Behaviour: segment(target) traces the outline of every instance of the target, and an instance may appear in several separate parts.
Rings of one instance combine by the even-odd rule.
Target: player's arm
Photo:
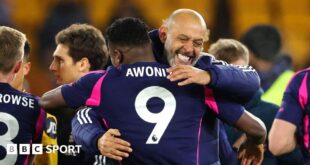
[[[246,111],[245,110],[243,114],[242,115],[234,125],[237,128],[246,134],[246,136],[245,140],[240,147],[238,151],[238,158],[242,160],[241,163],[243,165],[251,164],[258,165],[262,163],[264,156],[264,145],[267,133],[266,130],[264,123],[258,118]]]
[[[206,101],[207,105],[212,109],[221,120],[230,125],[232,125],[237,128],[241,131],[244,132],[251,141],[256,144],[262,144],[265,142],[266,134],[266,129],[264,124],[261,120],[245,110],[243,106],[235,102],[230,101],[224,98],[225,97],[215,98],[211,98],[210,92],[207,97]],[[215,104],[211,104],[212,101],[215,101]]]
[[[72,120],[72,134],[76,143],[80,145],[82,145],[82,149],[88,153],[97,154],[99,153],[97,146],[97,140],[106,132],[104,128],[102,126],[97,117],[89,107],[83,107],[78,111]]]
[[[278,156],[283,154],[288,153],[294,150],[296,146],[296,140],[295,136],[296,130],[296,126],[293,124],[284,120],[279,119],[275,119],[273,123],[272,127],[269,134],[269,149],[272,153],[273,155]]]
[[[99,80],[103,80],[102,76],[107,72],[103,71],[99,71],[97,72],[93,72],[86,75],[81,78],[75,82],[71,84],[66,84],[45,93],[43,95],[41,98],[39,103],[41,107],[45,108],[48,112],[53,113],[51,112],[58,109],[55,109],[66,105],[70,107],[75,108],[82,106],[87,105],[87,101],[88,102],[94,105],[93,103],[99,103],[101,98],[96,96],[100,95],[101,81]],[[97,97],[92,98],[92,94],[98,92],[99,90],[99,94],[94,95]],[[96,84],[98,83],[99,85]]]
[[[172,81],[177,81],[182,80],[178,85],[185,85],[193,83],[204,85],[206,85],[210,88],[220,91],[226,95],[232,98],[236,101],[240,103],[245,103],[249,101],[255,94],[259,88],[260,82],[259,77],[257,73],[252,67],[248,66],[240,66],[227,64],[226,62],[215,60],[212,56],[206,55],[200,58],[196,63],[195,67],[188,65],[180,65],[169,68],[168,70],[170,74],[168,78]]]
[[[238,158],[242,160],[240,164],[245,165],[251,164],[258,165],[262,163],[264,156],[264,145],[267,133],[266,130],[264,123],[258,118],[246,111],[242,114],[242,115],[234,125],[237,128],[242,131],[246,134],[246,138],[245,142],[243,142],[238,151]]]
[[[275,155],[281,155],[293,151],[296,146],[296,136],[295,138],[297,127],[303,120],[303,108],[299,101],[308,100],[304,96],[308,91],[304,89],[300,90],[302,82],[304,78],[304,74],[299,74],[294,77],[291,81],[286,90],[284,94],[282,104],[280,108],[272,125],[269,135],[269,148],[271,152]],[[303,91],[300,94],[299,91]]]
[[[82,149],[87,152],[94,154],[99,153],[110,158],[117,160],[121,160],[125,157],[129,157],[129,154],[132,150],[129,143],[119,138],[121,136],[120,132],[116,129],[108,129],[108,132],[102,125],[100,121],[102,121],[99,116],[95,111],[88,107],[80,109],[75,116],[72,121],[72,133],[74,137],[76,143],[82,145]]]
[[[109,157],[109,158],[121,161],[124,158],[128,157],[131,152],[132,152],[132,148],[130,147],[130,143],[120,138],[121,134],[119,130],[117,129],[108,129],[108,131],[103,134],[97,141],[97,145],[98,149],[102,155]]]
[[[48,111],[54,108],[56,108],[61,107],[66,105],[66,104],[61,92],[61,87],[63,86],[60,86],[47,92],[43,94],[39,102],[39,105]]]
[[[237,103],[228,100],[223,97],[224,96],[216,97],[211,89],[206,88],[206,93],[205,91],[206,98],[205,102],[218,117],[223,121],[237,128],[241,131],[245,133],[247,137],[246,141],[242,145],[242,146],[239,150],[239,158],[242,159],[242,164],[245,164],[253,162],[254,164],[258,164],[262,162],[264,149],[263,148],[266,136],[266,130],[265,126],[261,120],[244,110],[244,107]]]
[[[244,111],[244,113],[242,115],[234,125],[237,128],[247,134],[247,139],[254,143],[255,144],[263,144],[265,141],[267,132],[264,124],[261,120],[250,113],[246,111]]]

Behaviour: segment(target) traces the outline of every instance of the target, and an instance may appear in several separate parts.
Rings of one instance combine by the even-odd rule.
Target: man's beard
[[[175,64],[174,55],[168,52],[166,48],[164,51],[164,55],[163,56],[164,58],[163,59],[165,60],[166,64],[171,66],[175,66]]]

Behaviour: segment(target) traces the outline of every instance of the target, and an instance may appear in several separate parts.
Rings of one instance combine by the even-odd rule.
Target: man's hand
[[[98,139],[97,146],[101,154],[112,159],[118,160],[121,161],[124,157],[128,157],[130,152],[132,152],[132,148],[130,147],[130,143],[119,138],[117,137],[121,136],[121,135],[118,129],[109,129],[107,132]]]
[[[252,140],[247,139],[240,147],[238,153],[238,159],[240,159],[242,160],[241,165],[259,165],[262,163],[264,156],[264,144],[256,144],[252,142]]]
[[[202,85],[207,85],[210,83],[211,79],[210,73],[207,71],[202,70],[189,65],[175,65],[177,66],[170,67],[167,71],[171,74],[166,77],[171,81],[174,81],[183,80],[178,83],[179,86],[182,86],[194,83]]]
[[[245,142],[247,138],[245,133],[243,133],[234,143],[232,146],[234,148],[238,150],[240,149],[241,145]]]

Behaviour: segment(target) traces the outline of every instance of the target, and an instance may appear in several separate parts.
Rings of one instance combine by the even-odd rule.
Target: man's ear
[[[23,65],[23,70],[24,68],[23,72],[24,76],[28,75],[29,71],[30,73],[31,66],[31,62],[25,62]]]
[[[85,72],[86,73],[90,71],[91,66],[88,58],[84,57],[79,61],[78,60],[79,70],[81,72]]]
[[[159,29],[159,37],[162,43],[164,43],[166,41],[167,35],[167,31],[168,31],[167,27],[163,26],[162,25]]]
[[[123,63],[123,57],[124,59],[123,54],[121,51],[122,50],[117,49],[115,49],[113,55],[114,63],[115,67],[117,67]]]
[[[21,69],[22,61],[21,60],[17,62],[14,67],[14,75],[16,73]]]

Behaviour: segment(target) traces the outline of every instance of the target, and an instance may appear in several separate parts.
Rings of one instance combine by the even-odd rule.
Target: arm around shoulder
[[[61,92],[61,86],[58,87],[43,94],[40,100],[39,101],[39,105],[43,108],[48,111],[49,109],[61,107],[66,105],[66,104]]]

